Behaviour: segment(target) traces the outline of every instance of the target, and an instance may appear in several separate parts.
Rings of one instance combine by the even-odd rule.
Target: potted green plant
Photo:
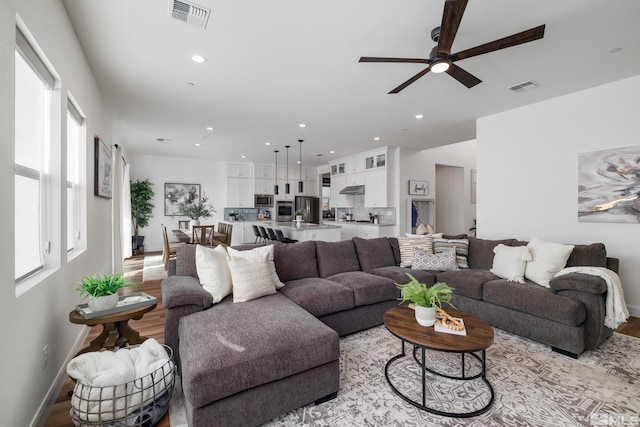
[[[304,214],[304,211],[301,209],[299,209],[295,211],[295,215],[296,221],[301,221]]]
[[[407,272],[407,276],[412,280],[406,284],[395,284],[401,290],[401,298],[398,299],[402,302],[412,301],[415,306],[415,316],[418,323],[423,326],[433,326],[435,322],[437,309],[441,304],[445,303],[455,308],[451,302],[453,289],[444,282],[438,282],[429,287],[425,284],[420,282]]]
[[[126,278],[120,274],[108,274],[102,273],[98,276],[91,276],[85,275],[82,280],[78,285],[77,290],[80,291],[84,298],[89,297],[88,306],[94,312],[107,310],[113,308],[117,305],[119,298],[118,292],[120,289],[135,286]]]
[[[230,212],[229,215],[229,220],[231,221],[235,221],[237,218],[237,213],[235,212]]]
[[[142,181],[138,180],[130,183],[131,205],[132,224],[134,232],[132,239],[132,243],[133,249],[136,249],[143,253],[144,237],[139,235],[139,228],[144,228],[148,226],[153,211],[154,205],[151,201],[154,196],[154,192],[152,188],[153,183],[146,179]]]
[[[182,216],[186,216],[190,218],[192,227],[200,225],[199,219],[202,218],[206,219],[212,216],[216,211],[214,207],[210,204],[207,196],[203,193],[201,197],[197,199],[197,202],[186,204],[182,202],[178,204],[178,211],[177,215]]]

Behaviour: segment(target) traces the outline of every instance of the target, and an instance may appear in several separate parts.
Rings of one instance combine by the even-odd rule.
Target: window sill
[[[15,285],[15,290],[16,298],[20,297],[30,290],[36,286],[41,283],[53,274],[57,269],[51,268],[46,268],[25,280]]]

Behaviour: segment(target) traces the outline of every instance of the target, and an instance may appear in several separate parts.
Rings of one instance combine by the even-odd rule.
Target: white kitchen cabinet
[[[387,226],[371,225],[359,223],[350,223],[338,222],[337,224],[341,226],[341,240],[348,240],[354,237],[357,237],[365,239],[371,239],[381,237],[389,237],[394,235],[395,227],[391,226]]]
[[[271,179],[275,178],[274,177],[274,166],[270,165],[259,164],[255,164],[254,167],[254,178]]]
[[[339,162],[335,163],[330,164],[331,171],[331,176],[344,174],[346,170],[346,166],[345,162]]]
[[[253,207],[253,179],[248,178],[227,177],[227,207]]]
[[[365,173],[363,172],[358,172],[354,173],[349,173],[345,175],[346,177],[346,185],[349,186],[361,185],[365,185]]]
[[[374,168],[376,169],[371,169],[364,172],[364,183],[365,187],[364,204],[367,208],[384,207],[388,207],[387,174],[387,168]]]
[[[254,194],[274,194],[274,178],[254,178]]]
[[[386,167],[386,156],[387,154],[385,149],[385,151],[368,154],[365,155],[365,166],[366,170],[383,167]]]
[[[343,173],[342,175],[336,175],[332,176],[330,188],[331,204],[334,207],[344,207],[348,206],[347,201],[346,195],[339,193],[346,185],[346,177]]]
[[[227,162],[227,177],[249,178],[253,177],[252,169],[252,165],[249,163],[243,163]]]
[[[364,156],[354,156],[356,157],[347,158],[345,162],[345,173],[350,174],[354,173],[363,172],[365,168],[365,161]]]

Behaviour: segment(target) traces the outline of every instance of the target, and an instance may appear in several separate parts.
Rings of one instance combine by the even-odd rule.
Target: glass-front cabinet
[[[365,169],[372,169],[380,167],[386,167],[386,151],[381,153],[377,153],[368,155],[365,158]]]

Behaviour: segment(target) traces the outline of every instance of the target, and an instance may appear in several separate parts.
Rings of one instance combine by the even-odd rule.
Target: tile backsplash
[[[369,214],[374,215],[378,215],[379,220],[379,224],[387,224],[396,225],[396,208],[392,207],[375,208],[357,207],[351,208],[334,208],[335,221],[340,221],[341,218],[345,218],[348,214],[352,214],[352,220],[357,221],[362,221],[369,220]]]

